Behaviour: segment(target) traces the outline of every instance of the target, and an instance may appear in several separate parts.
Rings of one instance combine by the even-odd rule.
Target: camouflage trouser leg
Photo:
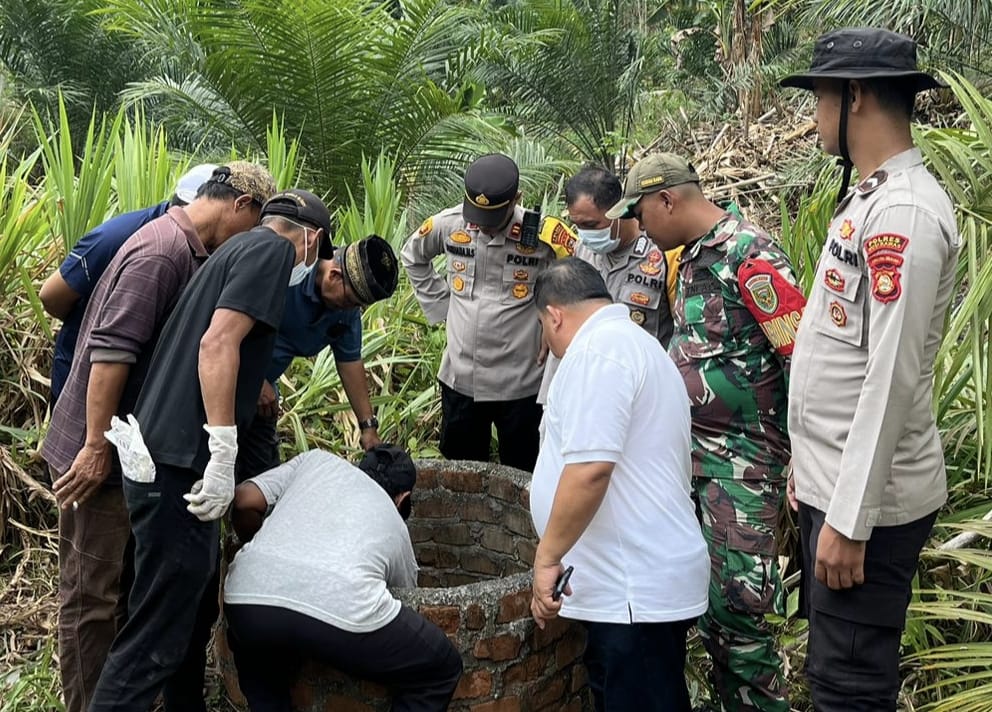
[[[711,562],[708,611],[699,620],[698,629],[713,663],[715,684],[724,709],[728,712],[759,710],[763,712],[789,712],[785,683],[775,638],[765,618],[766,613],[783,613],[782,587],[774,535],[784,492],[784,483],[722,479],[694,478],[695,494]]]

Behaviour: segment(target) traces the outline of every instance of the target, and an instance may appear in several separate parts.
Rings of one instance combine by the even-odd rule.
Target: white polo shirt
[[[690,409],[682,377],[657,340],[631,321],[627,307],[617,303],[598,310],[579,329],[568,348],[551,385],[542,426],[541,449],[532,480],[530,502],[535,529],[542,536],[547,525],[559,480],[565,465],[599,461],[616,463],[607,492],[592,522],[562,561],[575,567],[570,581],[573,595],[564,598],[561,615],[572,619],[613,623],[665,622],[695,618],[706,611],[710,561],[690,495]]]

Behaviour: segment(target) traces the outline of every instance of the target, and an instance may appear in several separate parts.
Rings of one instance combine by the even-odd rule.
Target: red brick
[[[504,661],[516,658],[522,645],[522,639],[510,633],[489,638],[481,639],[477,641],[473,649],[473,653],[477,659],[490,659],[496,661]]]
[[[529,490],[525,489],[521,489],[519,496],[519,501],[522,507],[528,511],[530,511],[529,496]]]
[[[571,682],[570,689],[573,694],[583,690],[588,685],[588,675],[587,670],[584,665],[574,665],[571,670]]]
[[[434,623],[446,633],[451,634],[456,633],[459,627],[460,621],[460,611],[458,607],[453,606],[424,607],[419,612],[427,619]]]
[[[459,547],[453,547],[440,544],[437,548],[437,558],[436,567],[440,569],[456,569],[459,565]]]
[[[459,586],[477,583],[483,580],[491,578],[477,574],[451,572],[444,575],[444,587],[449,588],[453,588]]]
[[[532,591],[528,588],[514,593],[508,594],[500,599],[497,623],[505,623],[514,620],[522,619],[530,615],[530,603],[532,596]]]
[[[536,543],[532,540],[527,539],[527,540],[522,539],[518,541],[516,548],[516,554],[518,558],[529,566],[533,565],[536,549]]]
[[[475,549],[467,549],[461,552],[460,558],[461,566],[465,571],[496,576],[501,574],[502,568],[494,559],[492,554],[483,550]]]
[[[530,655],[519,663],[510,666],[504,671],[503,678],[504,685],[510,685],[516,683],[530,682],[541,677],[550,659],[550,653],[535,653]]]
[[[434,525],[423,521],[408,522],[408,529],[411,540],[415,545],[419,543],[429,541],[434,529]]]
[[[414,501],[414,507],[418,518],[422,519],[438,519],[456,517],[459,513],[459,508],[449,495],[435,492],[431,492],[417,497]]]
[[[531,698],[533,706],[538,709],[543,708],[549,708],[560,709],[562,706],[562,699],[566,690],[566,685],[563,675],[560,674],[536,687]]]
[[[470,521],[488,523],[495,523],[501,521],[488,501],[476,499],[469,501],[460,503],[453,506],[453,511],[460,517],[462,521]]]
[[[437,485],[439,477],[439,471],[435,468],[425,468],[417,470],[417,479],[416,488],[418,491],[425,492],[429,490],[434,489]]]
[[[469,492],[474,493],[483,491],[483,481],[482,476],[479,472],[457,471],[442,472],[440,478],[440,484],[446,488],[456,492]]]
[[[437,588],[442,587],[439,576],[435,572],[422,569],[418,573],[418,587],[423,588]]]
[[[500,521],[505,528],[520,535],[531,538],[535,536],[530,512],[521,508],[511,507],[507,507],[504,511]]]
[[[521,488],[509,480],[497,477],[491,477],[486,479],[486,490],[491,497],[510,503],[517,503],[519,499]]]
[[[465,611],[465,626],[470,630],[478,630],[484,627],[486,620],[486,612],[484,608],[477,604],[470,604]]]
[[[414,546],[417,563],[422,566],[436,566],[438,558],[438,551],[436,546],[429,544],[419,544]]]
[[[295,709],[311,709],[313,705],[313,689],[311,685],[302,678],[291,688],[291,698],[292,704]]]
[[[375,708],[370,705],[352,698],[348,696],[335,694],[325,698],[324,708],[325,712],[375,712]]]
[[[468,545],[473,541],[467,524],[461,523],[447,523],[445,524],[435,524],[430,537],[432,541],[441,544],[464,546]]]
[[[558,668],[562,668],[579,658],[585,650],[585,639],[578,627],[573,626],[571,632],[560,641],[556,647],[556,663]]]
[[[547,622],[543,630],[534,625],[533,629],[532,640],[531,644],[533,649],[541,649],[553,643],[563,637],[569,629],[570,625],[566,620],[560,617],[556,617]]]
[[[521,708],[519,697],[514,696],[508,696],[491,701],[477,704],[470,706],[470,712],[520,712]]]
[[[453,699],[469,699],[489,695],[492,689],[492,677],[490,672],[485,670],[475,670],[464,673],[453,695]]]
[[[511,554],[515,552],[517,543],[517,538],[508,533],[495,528],[485,528],[482,533],[480,542],[483,547],[489,550],[507,554]]]

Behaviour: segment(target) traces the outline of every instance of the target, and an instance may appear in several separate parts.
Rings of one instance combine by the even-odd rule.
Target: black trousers
[[[502,464],[531,472],[536,462],[539,448],[539,428],[543,412],[542,406],[537,403],[537,395],[506,401],[478,402],[441,382],[442,404],[442,419],[440,441],[440,451],[447,459],[461,459],[485,462],[489,460],[492,427],[495,423],[498,438],[499,458]]]
[[[874,528],[866,547],[864,567],[865,583],[850,589],[832,590],[815,579],[816,545],[826,514],[801,503],[799,513],[803,571],[800,611],[810,620],[806,672],[815,709],[819,712],[895,712],[899,687],[899,653],[901,634],[912,592],[912,580],[917,571],[919,555],[936,520],[937,512],[905,525]]]
[[[290,690],[303,662],[312,659],[328,664],[351,675],[384,684],[393,694],[392,711],[397,712],[432,712],[446,709],[462,674],[462,661],[455,648],[439,628],[405,605],[396,618],[382,628],[368,633],[351,633],[286,608],[260,605],[226,604],[225,608],[229,644],[234,656],[241,689],[248,701],[251,712],[291,712]]]
[[[206,712],[203,690],[207,643],[218,612],[217,594],[219,550],[219,522],[202,522],[188,512],[183,497],[199,477],[195,471],[156,464],[156,482],[147,484],[135,483],[125,478],[123,486],[135,543],[134,578],[128,603],[128,621],[117,633],[90,705],[90,712],[147,712],[161,690],[169,712]]]
[[[694,623],[694,619],[671,622],[620,624],[589,622],[582,622],[587,632],[587,644],[584,659],[594,700],[596,712],[689,712],[691,708],[685,677],[686,635]]]

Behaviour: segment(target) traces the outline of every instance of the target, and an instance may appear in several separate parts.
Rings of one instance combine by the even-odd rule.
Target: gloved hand
[[[116,447],[123,475],[135,482],[144,483],[151,483],[155,481],[156,472],[154,463],[144,442],[138,422],[133,414],[129,414],[126,422],[119,419],[116,415],[111,418],[111,429],[104,433],[105,438]]]
[[[234,497],[235,481],[235,466],[237,454],[237,426],[217,426],[203,425],[209,436],[208,446],[211,454],[210,459],[204,471],[204,477],[196,482],[184,498],[188,503],[187,510],[203,522],[219,519],[224,514]]]

